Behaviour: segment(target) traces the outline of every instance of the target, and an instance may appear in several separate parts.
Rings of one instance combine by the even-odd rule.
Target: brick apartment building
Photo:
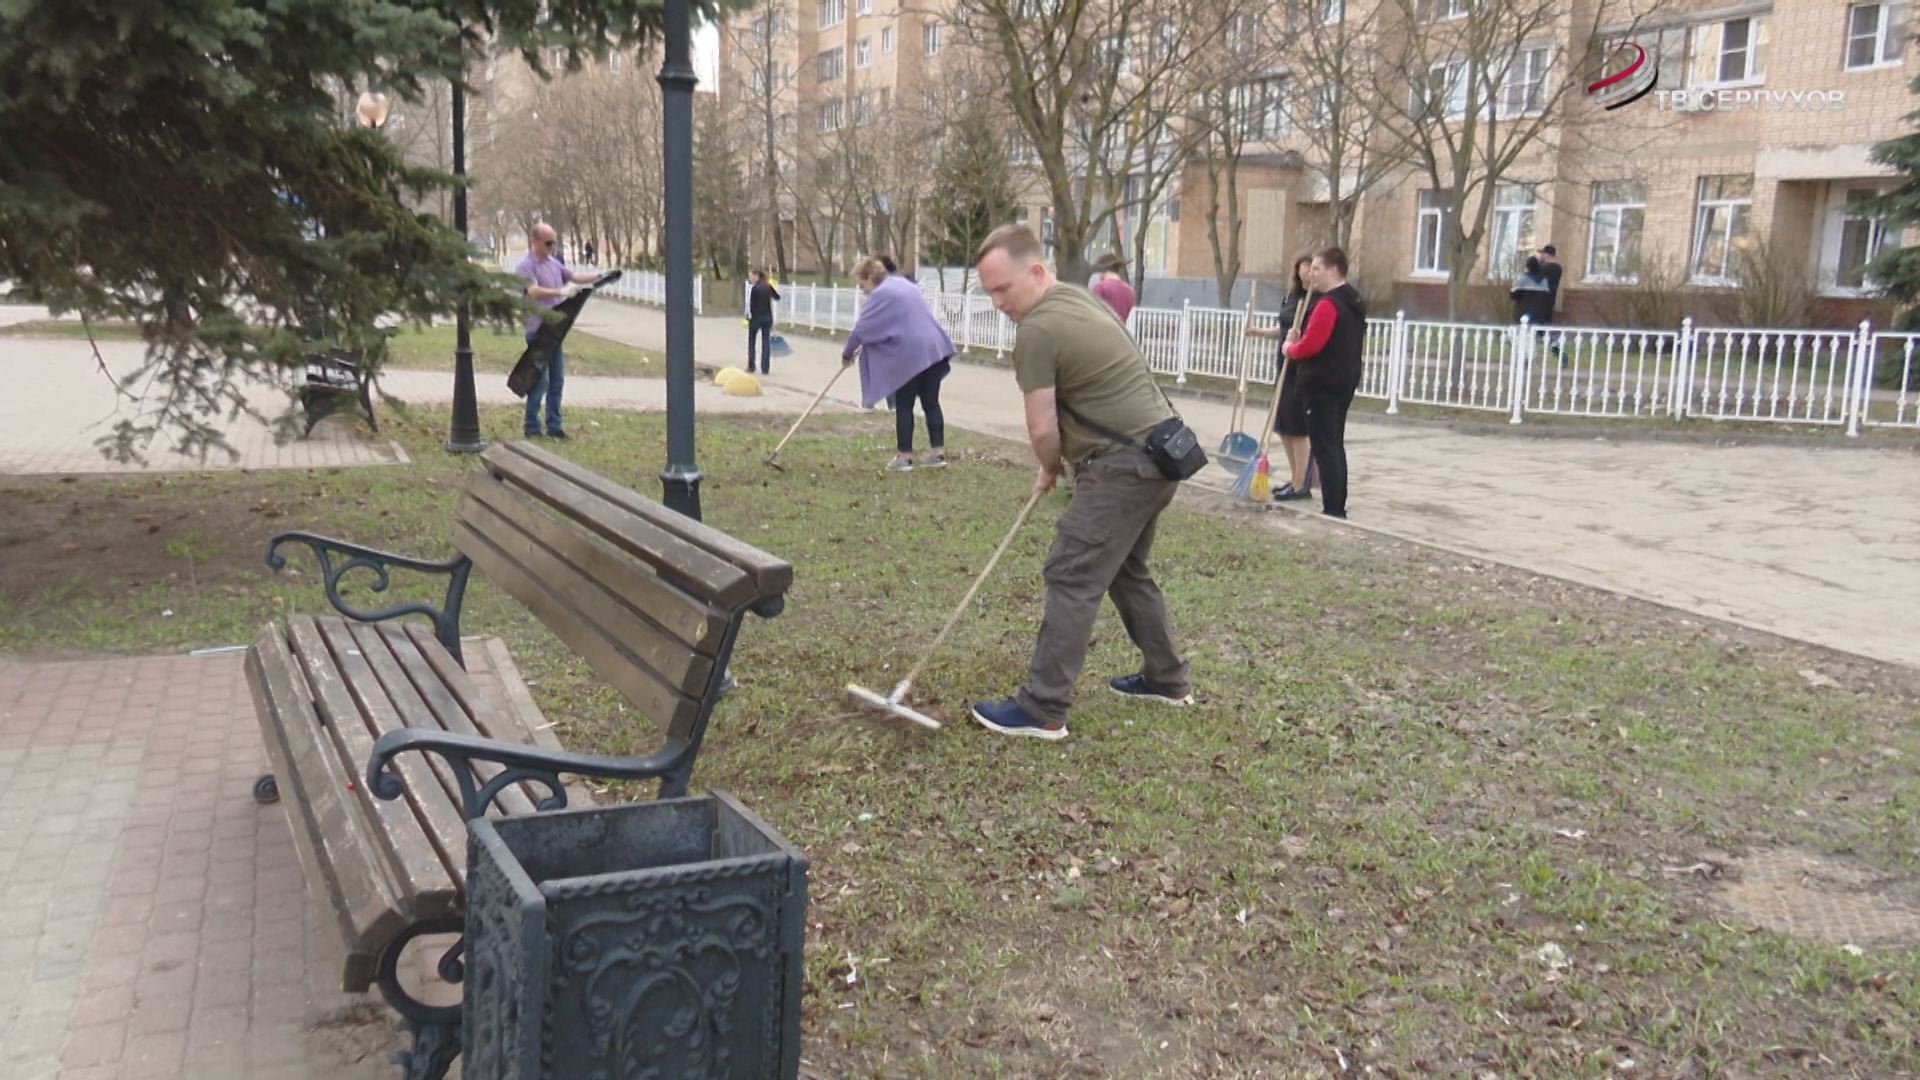
[[[1639,20],[1595,15],[1594,0],[1578,0],[1523,50],[1499,96],[1522,113],[1557,80],[1568,80],[1545,136],[1506,170],[1471,280],[1505,282],[1532,247],[1552,241],[1565,268],[1562,321],[1605,319],[1609,303],[1655,262],[1701,315],[1728,308],[1739,287],[1741,253],[1762,250],[1798,265],[1817,295],[1816,322],[1840,324],[1887,317],[1863,271],[1880,246],[1900,240],[1860,210],[1860,201],[1897,185],[1889,171],[1869,160],[1872,144],[1911,129],[1903,118],[1920,104],[1909,88],[1908,3],[1834,0],[1664,0]],[[932,102],[948,52],[963,45],[936,12],[890,0],[801,0],[792,6],[792,32],[777,43],[793,75],[779,89],[795,122],[823,131],[887,94],[893,102]],[[1292,254],[1325,242],[1326,182],[1308,162],[1313,150],[1304,130],[1312,88],[1288,69],[1282,49],[1272,69],[1250,72],[1242,94],[1258,137],[1247,145],[1238,175],[1249,277],[1281,277]],[[1447,261],[1440,225],[1447,208],[1420,173],[1401,168],[1359,199],[1349,246],[1363,280],[1413,315],[1445,312]],[[1189,164],[1149,223],[1148,274],[1209,279],[1214,271],[1202,206],[1207,183],[1200,168]],[[1609,47],[1628,37],[1644,49],[1658,75],[1645,97],[1612,111],[1587,95],[1584,85],[1601,71],[1575,70],[1595,23]],[[1426,23],[1465,18],[1473,0],[1420,0],[1415,9]],[[1336,17],[1362,19],[1373,0],[1331,0],[1315,6]],[[1031,184],[1026,220],[1045,231],[1048,216],[1043,190]],[[738,55],[722,47],[722,81],[745,84]]]

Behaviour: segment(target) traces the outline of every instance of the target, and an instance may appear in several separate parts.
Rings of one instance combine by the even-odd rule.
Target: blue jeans
[[[547,368],[526,396],[523,429],[526,435],[540,434],[540,418],[541,404],[544,396],[546,409],[546,430],[549,435],[563,432],[561,402],[565,379],[563,350],[556,349]],[[530,345],[535,335],[530,331],[524,336]]]
[[[755,339],[759,339],[760,353],[759,369],[761,373],[770,373],[770,339],[772,325],[771,321],[763,322],[749,319],[747,346],[748,373],[755,371]]]

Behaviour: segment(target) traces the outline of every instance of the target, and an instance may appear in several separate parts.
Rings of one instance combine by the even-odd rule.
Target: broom
[[[1272,433],[1286,379],[1292,365],[1284,359],[1284,346],[1281,352],[1281,366],[1274,393],[1262,432],[1259,452],[1246,466],[1230,488],[1230,493],[1236,497],[1246,497],[1262,503],[1270,498],[1270,466],[1266,452]],[[1297,306],[1292,329],[1296,334],[1300,329],[1313,296],[1310,291]]]

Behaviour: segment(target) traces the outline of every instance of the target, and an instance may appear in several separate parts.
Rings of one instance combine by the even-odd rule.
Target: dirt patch
[[[1729,860],[1721,870],[1726,883],[1709,898],[1713,906],[1770,931],[1838,945],[1908,945],[1920,943],[1920,909],[1913,905],[1914,883],[1907,878],[1890,878],[1840,856],[1793,848],[1759,849],[1744,857]]]

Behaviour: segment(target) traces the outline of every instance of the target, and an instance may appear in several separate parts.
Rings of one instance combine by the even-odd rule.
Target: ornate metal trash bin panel
[[[807,860],[730,794],[713,794],[612,807],[576,809],[470,822],[462,1074],[468,1080],[677,1080],[793,1078],[798,1074]]]

